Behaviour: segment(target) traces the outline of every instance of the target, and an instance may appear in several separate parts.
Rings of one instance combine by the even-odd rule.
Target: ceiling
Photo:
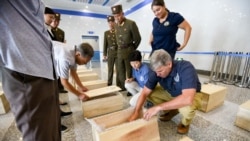
[[[125,12],[127,11],[131,8],[144,1],[145,0],[43,0],[43,1],[45,5],[54,9],[68,10],[85,12],[96,13],[107,15],[111,14],[111,6],[119,4],[122,4],[124,13]]]

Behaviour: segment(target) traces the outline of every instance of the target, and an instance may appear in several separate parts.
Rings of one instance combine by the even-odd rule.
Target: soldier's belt
[[[118,49],[123,49],[127,48],[132,47],[131,45],[129,46],[119,46]]]

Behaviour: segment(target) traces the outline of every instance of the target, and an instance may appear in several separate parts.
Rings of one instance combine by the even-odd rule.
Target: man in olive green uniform
[[[112,14],[113,14],[116,21],[115,29],[116,31],[116,40],[118,45],[117,56],[117,75],[118,79],[117,84],[122,90],[126,90],[124,85],[125,83],[126,78],[131,78],[132,76],[132,69],[130,63],[128,59],[129,54],[138,48],[139,44],[140,44],[141,38],[138,28],[135,22],[129,19],[125,18],[121,5],[117,5],[112,7],[111,6]]]
[[[61,14],[57,13],[55,15],[55,20],[51,23],[52,31],[53,35],[55,36],[55,40],[58,41],[63,42],[64,44],[65,40],[65,34],[63,30],[58,27],[60,22],[60,15]]]
[[[63,30],[58,27],[61,19],[60,20],[60,15],[59,13],[55,13],[55,18],[51,24],[49,25],[53,28],[51,30],[54,36],[54,39],[52,39],[56,41],[63,42],[64,44],[65,40],[65,34]],[[61,83],[60,78],[58,80],[58,84],[59,92],[62,93],[67,93],[67,91],[66,91]]]
[[[112,85],[113,80],[114,64],[117,69],[117,46],[115,32],[115,27],[114,29],[115,21],[114,16],[108,16],[107,19],[108,24],[110,29],[106,31],[105,30],[104,37],[104,42],[103,51],[104,51],[103,55],[103,59],[106,60],[107,60],[108,66],[108,83],[107,81],[108,86]],[[116,76],[116,82],[118,78]]]

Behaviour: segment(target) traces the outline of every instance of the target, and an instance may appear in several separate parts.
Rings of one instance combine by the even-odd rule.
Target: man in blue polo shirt
[[[133,114],[129,120],[131,121],[137,119],[144,103],[146,99],[153,103],[155,106],[147,110],[144,114],[144,119],[149,120],[153,116],[161,111],[165,114],[159,115],[159,119],[162,121],[168,121],[172,119],[178,113],[176,109],[178,109],[182,117],[181,123],[178,125],[177,132],[181,134],[187,133],[192,120],[195,115],[195,111],[200,107],[201,95],[199,94],[201,87],[197,74],[195,69],[191,63],[187,61],[172,61],[171,56],[167,52],[162,49],[153,52],[150,62],[150,67],[154,71],[150,72],[148,80],[143,89],[137,103],[135,110]],[[158,82],[161,86],[156,86]]]

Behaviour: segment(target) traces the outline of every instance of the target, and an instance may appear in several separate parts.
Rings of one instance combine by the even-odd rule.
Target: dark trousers
[[[64,90],[64,88],[61,82],[61,79],[59,77],[58,82],[58,86],[59,92],[62,90]]]
[[[57,81],[44,78],[31,76],[13,71],[6,68],[0,67],[2,70],[2,80],[3,90],[11,106],[11,111],[13,112],[16,122],[17,127],[21,132],[23,136],[23,141],[61,141],[61,133],[60,129],[61,125],[59,110],[59,101],[57,85]]]
[[[108,86],[111,85],[112,85],[113,81],[114,66],[115,66],[117,70],[117,57],[115,56],[116,57],[110,56],[109,55],[107,62],[108,60],[107,64],[108,62]]]
[[[125,87],[125,82],[126,78],[131,78],[132,76],[132,68],[128,59],[129,54],[133,51],[135,50],[131,47],[127,47],[129,48],[118,49],[117,54],[117,75],[118,79],[117,86],[121,88],[122,90],[126,90]]]

